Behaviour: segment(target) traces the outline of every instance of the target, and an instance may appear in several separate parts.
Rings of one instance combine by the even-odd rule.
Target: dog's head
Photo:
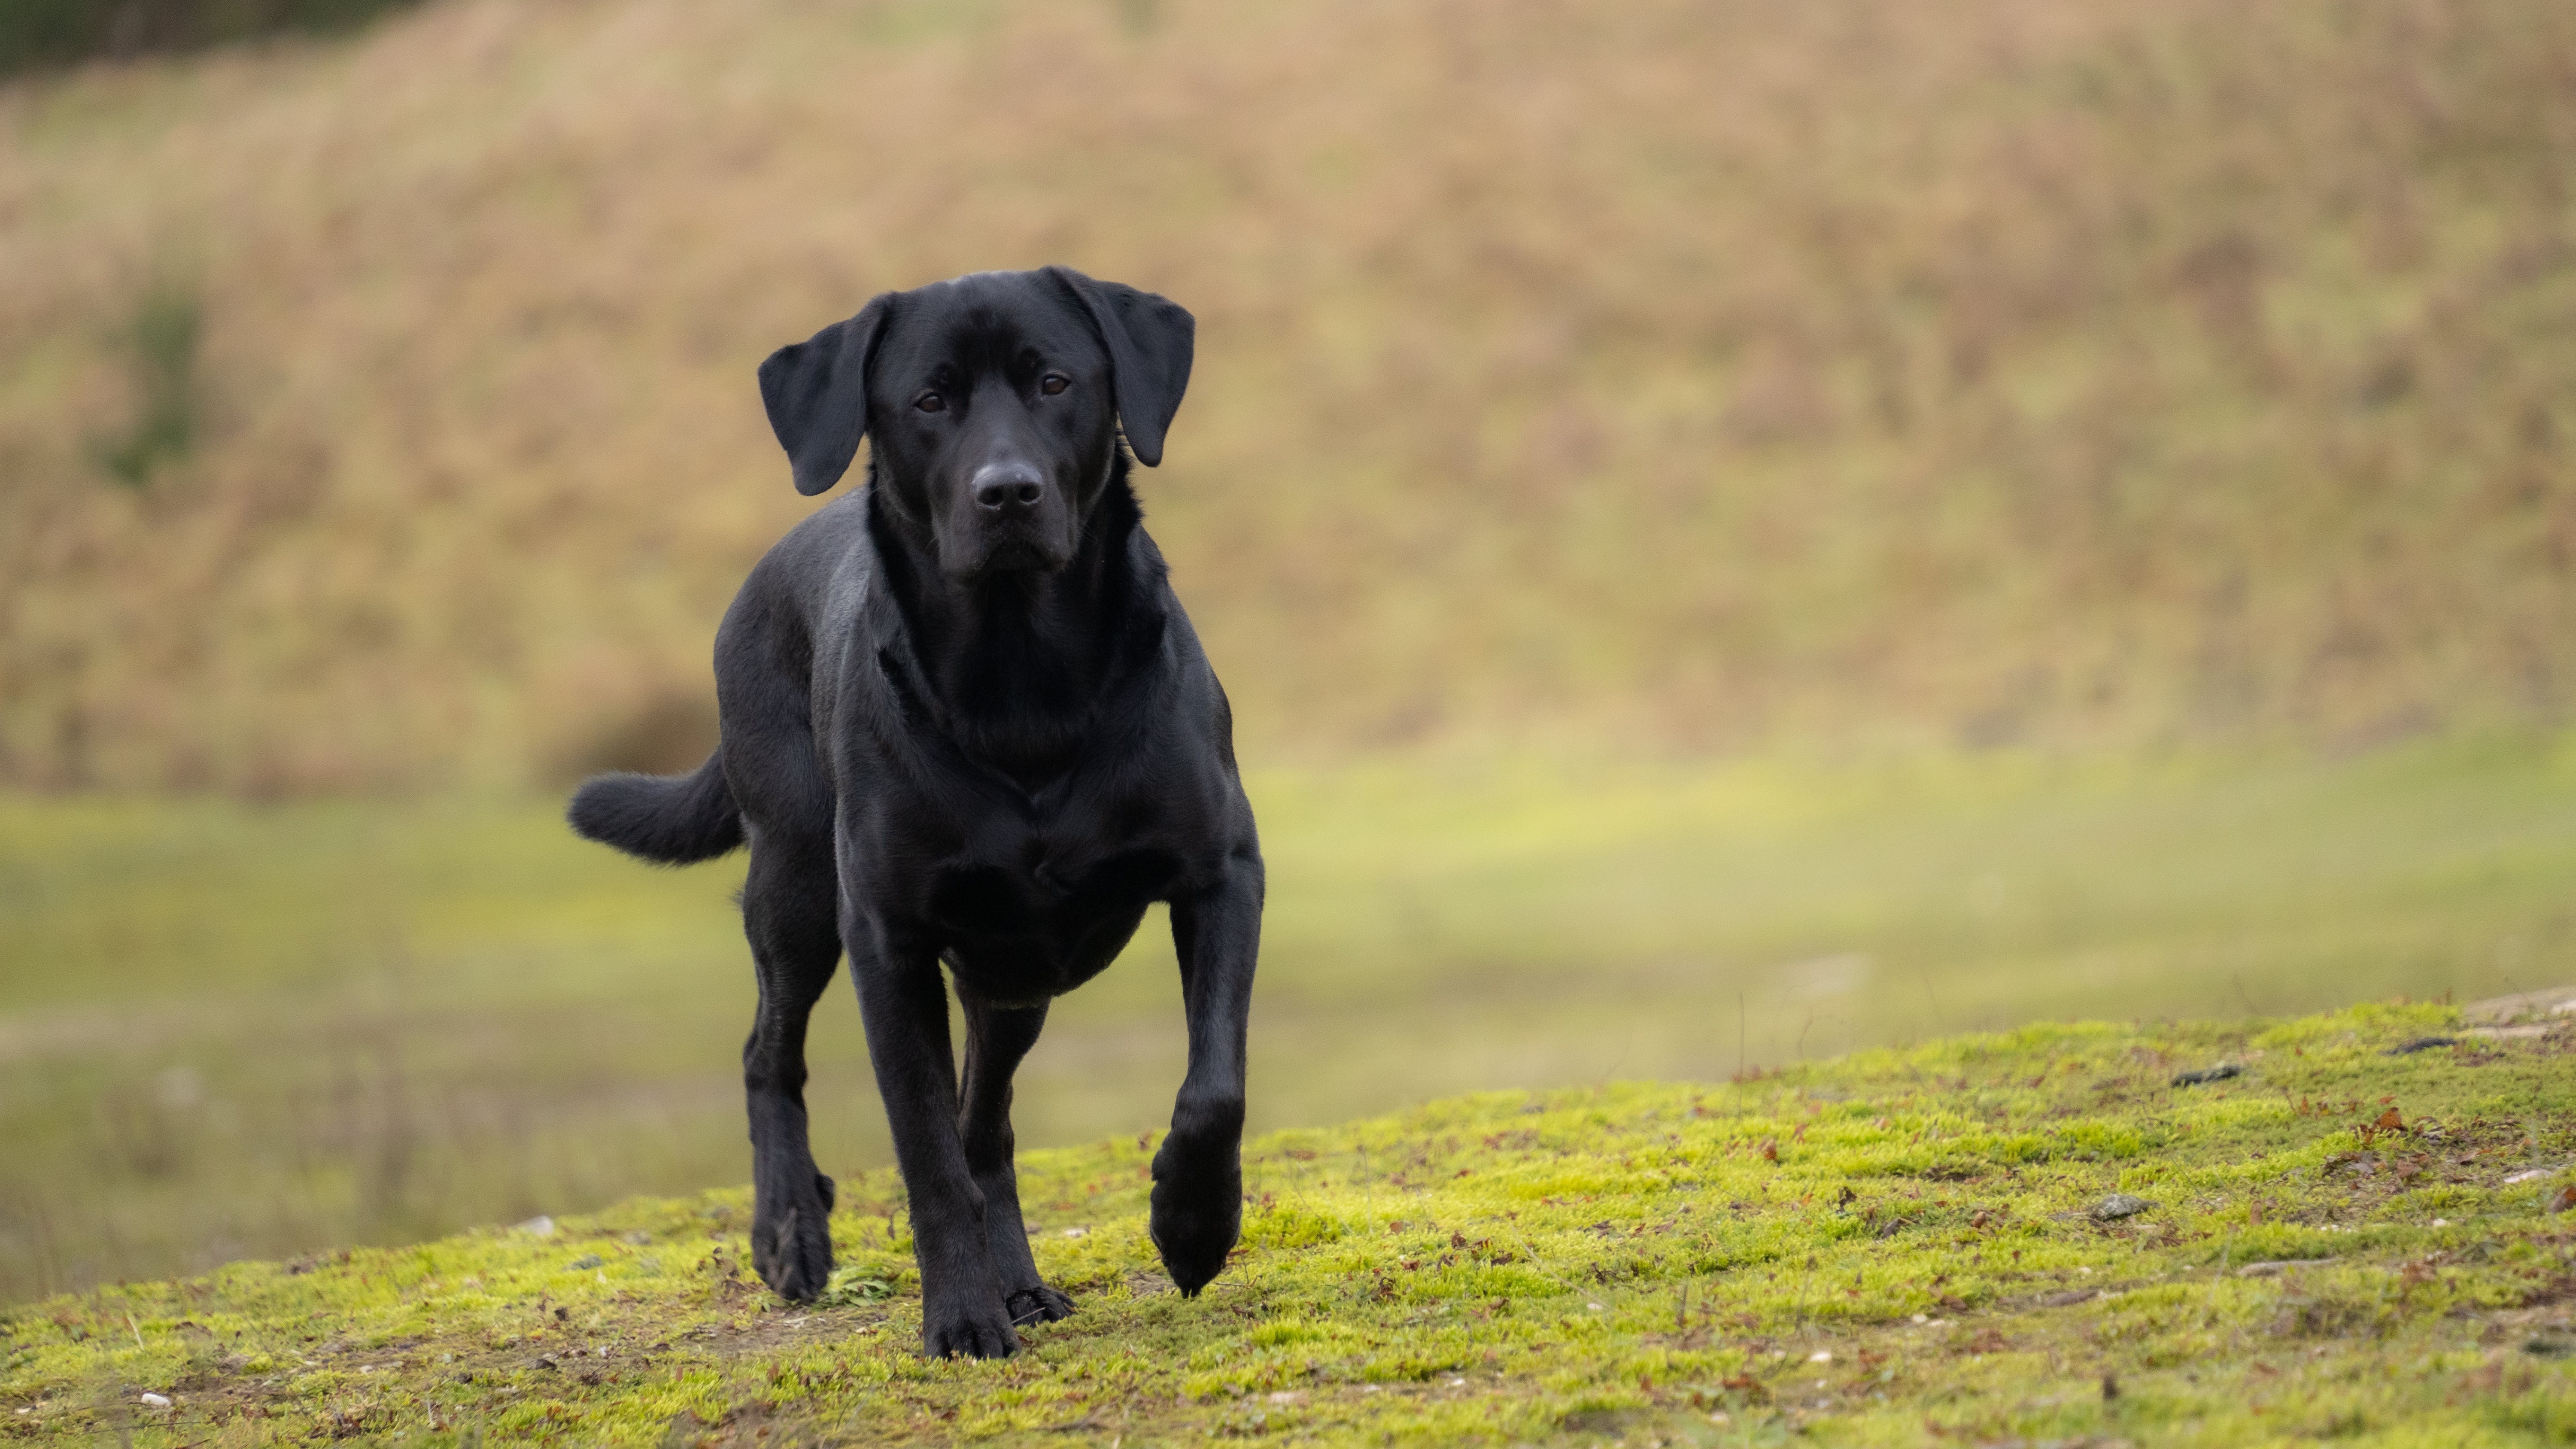
[[[1158,465],[1166,430],[1183,397],[1193,356],[1192,315],[1161,297],[1057,267],[1033,272],[977,274],[873,299],[859,314],[769,356],[758,372],[768,416],[804,495],[820,494],[844,476],[863,435],[873,436],[873,479],[897,514],[930,534],[942,572],[963,581],[1001,572],[1058,570],[1076,554],[1085,524],[1113,476],[1121,430],[1137,462]]]

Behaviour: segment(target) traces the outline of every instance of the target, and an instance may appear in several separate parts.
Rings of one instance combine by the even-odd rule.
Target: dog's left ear
[[[1065,288],[1082,304],[1106,344],[1112,365],[1115,401],[1124,433],[1137,462],[1158,467],[1166,433],[1186,390],[1193,358],[1195,321],[1187,310],[1161,296],[1116,283],[1100,282],[1061,266],[1045,268],[1047,275]]]
[[[807,341],[778,349],[758,369],[761,392],[774,433],[791,459],[794,482],[801,495],[813,496],[829,489],[845,474],[868,427],[867,378],[869,359],[888,313],[893,293],[878,295],[853,317],[824,328]]]

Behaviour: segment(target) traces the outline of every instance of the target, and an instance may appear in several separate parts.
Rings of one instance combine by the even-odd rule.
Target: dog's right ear
[[[892,292],[875,297],[853,318],[826,327],[805,342],[781,348],[766,359],[758,370],[761,393],[774,434],[791,459],[794,482],[801,495],[813,496],[829,489],[845,474],[868,427],[867,377],[869,360],[890,309]]]

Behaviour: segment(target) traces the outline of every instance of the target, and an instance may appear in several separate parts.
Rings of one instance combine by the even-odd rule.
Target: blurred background
[[[688,768],[712,743],[711,630],[744,571],[802,513],[751,382],[759,358],[893,286],[1053,261],[1169,294],[1199,316],[1199,363],[1163,468],[1139,474],[1151,525],[1230,692],[1273,875],[1255,1033],[1254,1127],[1323,1122],[1469,1088],[1733,1075],[1806,1057],[2054,1016],[2265,1015],[2390,994],[2482,996],[2576,979],[2576,11],[2561,0],[1636,0],[1235,0],[0,0],[0,1299],[745,1179],[736,1055],[754,995],[724,865],[659,873],[573,840],[555,812],[587,770]],[[1157,1126],[1183,1064],[1177,988],[1158,916],[1119,969],[1061,1005],[1019,1091],[1023,1146]],[[818,1014],[812,1103],[827,1171],[888,1160],[847,992]]]

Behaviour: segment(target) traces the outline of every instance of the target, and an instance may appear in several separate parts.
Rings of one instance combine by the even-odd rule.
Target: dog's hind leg
[[[959,1132],[969,1170],[983,1196],[986,1233],[1007,1306],[1015,1325],[1063,1319],[1074,1310],[1070,1297],[1044,1284],[1034,1263],[1019,1203],[1014,1162],[1015,1143],[1010,1119],[1013,1074],[1039,1035],[1048,1011],[1045,1005],[1007,1009],[959,993],[967,1028]]]
[[[811,1155],[803,1090],[806,1081],[805,1044],[811,1009],[831,980],[839,955],[832,852],[828,841],[764,833],[756,838],[743,898],[746,931],[756,963],[760,994],[758,1013],[742,1055],[757,1196],[750,1244],[754,1268],[775,1293],[792,1301],[810,1301],[825,1289],[833,1259],[827,1220],[835,1197],[832,1180],[820,1174]]]

